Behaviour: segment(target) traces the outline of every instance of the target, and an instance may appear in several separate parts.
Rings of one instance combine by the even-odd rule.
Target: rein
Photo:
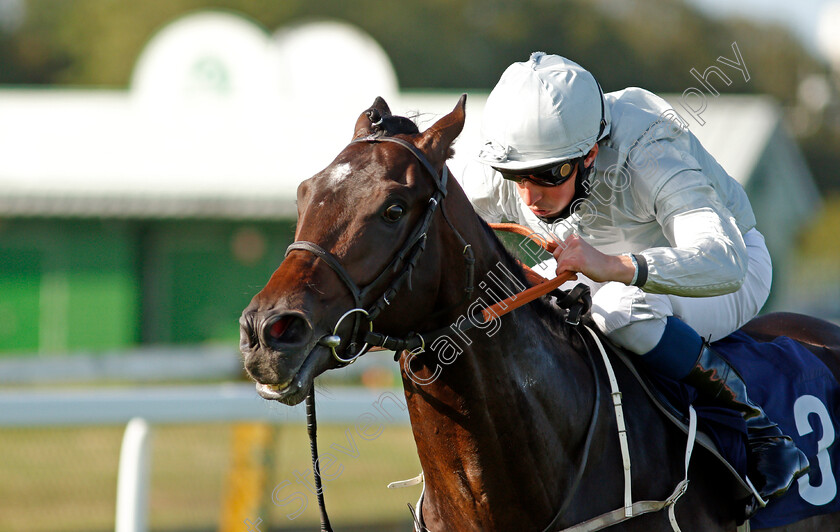
[[[562,272],[550,281],[523,265],[527,273],[530,272],[529,279],[535,281],[535,285],[487,308],[482,311],[485,322],[501,316],[553,291],[566,282],[576,278],[576,274],[572,272]],[[527,237],[550,253],[558,247],[557,243],[547,241],[540,235],[518,224],[503,223],[501,224],[488,224],[492,229],[511,232]]]

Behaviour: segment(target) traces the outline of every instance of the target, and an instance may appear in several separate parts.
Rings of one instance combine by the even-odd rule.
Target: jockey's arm
[[[743,284],[747,266],[747,253],[743,238],[732,216],[722,204],[714,190],[704,180],[701,173],[693,170],[678,173],[666,182],[655,196],[653,207],[656,218],[671,246],[650,248],[636,254],[647,265],[647,279],[643,286],[646,292],[698,297],[719,295],[734,292]],[[635,266],[629,256],[612,256],[601,253],[573,234],[554,252],[558,263],[557,271],[569,270],[579,272],[598,282],[615,281],[629,284],[635,273]]]
[[[644,287],[647,292],[699,297],[721,295],[737,291],[743,283],[747,272],[748,256],[743,237],[734,217],[724,205],[718,195],[699,170],[687,170],[675,175],[665,183],[655,196],[654,213],[671,247],[658,247],[645,250],[640,253],[648,265],[648,280]]]
[[[644,288],[647,292],[699,297],[720,295],[738,291],[746,278],[748,258],[745,244],[742,236],[733,220],[708,206],[674,216],[664,228],[674,247],[661,247],[648,249],[639,254],[647,261],[649,276]]]

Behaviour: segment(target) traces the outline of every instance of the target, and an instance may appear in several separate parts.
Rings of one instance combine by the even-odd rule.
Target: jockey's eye
[[[392,204],[385,209],[383,213],[383,217],[390,222],[395,222],[399,220],[405,213],[405,209],[402,205],[398,204]]]

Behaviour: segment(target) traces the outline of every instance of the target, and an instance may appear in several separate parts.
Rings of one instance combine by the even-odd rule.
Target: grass
[[[35,429],[0,428],[0,531],[54,532],[114,530],[117,471],[123,427],[75,427]],[[220,517],[229,497],[238,495],[231,485],[233,456],[231,423],[153,427],[149,524],[151,530],[220,530]],[[319,426],[319,447],[322,454],[334,454],[337,462],[327,471],[338,477],[324,484],[327,504],[334,526],[384,522],[410,522],[405,502],[416,502],[420,487],[389,491],[385,486],[388,482],[413,477],[420,471],[410,427],[385,426],[380,436],[370,441],[358,437],[351,426]],[[317,500],[297,479],[296,473],[311,483],[311,468],[306,431],[303,425],[272,429],[264,481],[255,491],[262,499],[250,513],[259,515],[234,516],[232,522],[245,531],[244,519],[262,519],[261,531],[306,527],[318,523]],[[279,492],[281,498],[298,493],[297,503],[279,507],[270,500],[273,488],[286,480],[290,483]],[[357,451],[346,454],[329,447],[333,444],[348,448],[347,432],[350,428]],[[285,516],[297,509],[304,497],[307,502],[305,511],[292,521]]]

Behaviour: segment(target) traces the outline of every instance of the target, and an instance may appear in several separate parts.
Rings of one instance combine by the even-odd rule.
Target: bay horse
[[[393,115],[381,97],[357,119],[352,140],[325,169],[301,184],[297,191],[298,224],[287,257],[241,315],[241,350],[247,370],[262,397],[291,405],[304,401],[321,372],[343,366],[365,352],[374,327],[385,345],[398,350],[405,396],[425,484],[420,513],[426,529],[433,531],[535,531],[564,529],[623,506],[622,460],[613,407],[603,365],[595,367],[586,353],[583,336],[544,298],[464,333],[477,308],[491,305],[505,288],[512,293],[529,283],[522,268],[475,212],[456,180],[446,180],[453,143],[465,124],[465,95],[453,110],[422,133],[411,120]],[[663,500],[683,478],[686,437],[653,406],[627,368],[618,363],[614,368],[622,387],[629,445],[632,452],[634,499]],[[676,519],[684,531],[734,531],[742,508],[720,485],[728,474],[709,453],[699,448],[691,465],[689,488],[676,506]],[[651,532],[673,530],[665,511],[641,515],[609,529]],[[787,531],[840,530],[840,516],[824,515],[778,529]]]

